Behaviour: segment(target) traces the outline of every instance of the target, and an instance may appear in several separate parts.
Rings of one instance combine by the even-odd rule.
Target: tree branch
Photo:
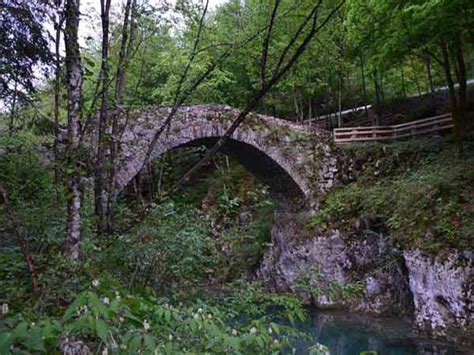
[[[265,85],[266,77],[266,71],[268,52],[270,40],[271,35],[274,24],[277,11],[281,1],[279,0],[275,0],[270,19],[269,24],[266,35],[264,38],[262,48],[261,71],[261,78],[262,86]]]

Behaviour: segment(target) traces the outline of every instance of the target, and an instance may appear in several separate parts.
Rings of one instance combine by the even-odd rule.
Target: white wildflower
[[[102,352],[102,355],[108,355],[108,351],[107,348],[104,348]]]
[[[232,334],[233,336],[237,336],[237,330],[236,329],[232,329],[231,335]]]
[[[250,329],[250,334],[255,335],[257,332],[257,328],[253,327]]]
[[[123,323],[124,322],[124,318],[120,316],[119,318],[119,322]]]
[[[102,300],[104,304],[109,305],[110,303],[110,299],[108,297],[104,297]]]
[[[99,280],[96,279],[92,281],[92,285],[95,287],[98,287],[99,285]]]
[[[195,315],[194,313],[194,319],[196,319],[196,321],[199,317],[200,316],[196,313]]]
[[[120,347],[122,350],[126,350],[127,346],[125,344],[121,344]]]
[[[171,342],[173,339],[173,335],[171,334],[170,333],[168,338]]]
[[[268,328],[268,332],[270,335],[274,333],[273,332],[272,328]]]
[[[35,322],[32,322],[31,325],[32,327],[35,326]]]
[[[150,327],[150,323],[147,323],[149,322],[145,319],[143,323],[143,326],[146,332]]]
[[[9,311],[9,305],[7,303],[3,303],[5,304],[2,304],[1,311],[2,315],[6,315]]]
[[[202,307],[201,309],[200,307],[197,312],[200,313],[204,312],[203,311]]]
[[[276,339],[272,342],[276,345],[280,344],[279,343],[278,339]]]
[[[208,317],[207,317],[210,321],[212,318],[212,314],[208,314]]]

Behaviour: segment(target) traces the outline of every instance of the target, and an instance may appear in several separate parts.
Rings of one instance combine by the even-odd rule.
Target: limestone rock
[[[418,327],[432,332],[436,335],[445,335],[450,328],[472,329],[474,321],[474,256],[472,251],[461,252],[453,251],[447,256],[429,257],[418,250],[404,251],[404,257],[409,276],[409,283],[415,306],[415,317]]]
[[[305,303],[315,305],[320,308],[348,308],[378,314],[397,313],[411,313],[411,299],[408,287],[408,280],[402,269],[403,264],[390,248],[384,244],[382,237],[373,234],[348,236],[335,231],[328,235],[314,237],[301,235],[305,229],[297,222],[302,218],[289,214],[277,214],[272,231],[272,247],[265,255],[256,277],[267,281],[271,288],[277,291],[289,291],[294,293]]]

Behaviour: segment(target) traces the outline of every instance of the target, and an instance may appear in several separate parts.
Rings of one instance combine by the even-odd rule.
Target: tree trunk
[[[405,83],[405,77],[403,67],[403,65],[402,64],[400,68],[401,72],[401,76],[402,92],[403,98],[406,98],[407,96],[406,88]]]
[[[415,82],[417,89],[419,97],[420,95],[421,97],[422,93],[420,85],[418,78],[417,71],[414,62],[412,58],[410,58],[410,61],[414,75]]]
[[[116,158],[118,151],[118,114],[118,110],[122,104],[123,98],[123,92],[125,85],[126,66],[128,54],[131,50],[127,50],[127,43],[130,44],[128,37],[129,33],[128,29],[131,7],[134,6],[135,2],[131,0],[127,0],[126,4],[122,29],[122,35],[119,56],[119,60],[117,66],[117,72],[114,96],[115,102],[115,109],[112,115],[112,138],[110,156],[110,168],[108,180],[108,186],[107,209],[106,213],[107,221],[107,231],[110,235],[113,231],[114,227],[113,219],[115,202],[115,185],[116,163]]]
[[[55,0],[56,12],[56,20],[54,24],[55,32],[55,70],[54,93],[54,115],[55,131],[54,148],[53,146],[55,163],[54,166],[54,171],[55,183],[59,185],[59,156],[58,143],[60,131],[59,128],[59,119],[60,97],[61,73],[60,43],[63,18],[60,11],[61,4],[61,0]]]
[[[80,0],[67,0],[66,5],[66,23],[65,40],[66,56],[65,60],[67,72],[68,90],[68,140],[66,150],[66,155],[68,167],[67,180],[67,228],[66,251],[71,260],[76,261],[80,260],[81,250],[81,235],[80,231],[81,221],[80,211],[81,205],[80,174],[80,163],[78,153],[81,131],[80,123],[81,107],[81,97],[83,76],[78,38],[78,32],[80,12]]]
[[[426,55],[424,55],[423,59],[425,66],[427,74],[429,86],[429,90],[431,94],[434,94],[435,93],[435,89],[432,75],[431,66],[431,62],[430,57],[427,53]]]
[[[381,96],[382,104],[386,102],[384,81],[384,77],[383,72],[381,76],[380,74],[380,81],[379,83]]]
[[[101,107],[99,116],[98,131],[98,143],[96,160],[95,189],[94,188],[95,196],[94,200],[95,204],[95,212],[97,220],[97,230],[98,234],[102,234],[105,229],[105,218],[104,210],[105,204],[104,200],[105,194],[104,187],[104,172],[106,148],[106,143],[105,138],[107,126],[108,102],[109,73],[108,58],[109,36],[109,13],[111,0],[100,0],[101,10],[102,36],[102,45],[101,58],[102,62],[100,79],[102,88],[101,95]]]
[[[433,81],[432,73],[431,68],[431,59],[429,55],[425,54],[423,57],[423,62],[424,60],[425,67],[427,74],[429,87],[429,91],[430,93],[432,110],[436,113],[436,102],[435,89]]]
[[[460,129],[463,130],[466,123],[466,113],[465,115],[467,104],[467,77],[465,60],[464,56],[464,52],[461,41],[458,42],[456,46],[455,54],[458,68],[457,73],[458,71],[459,93],[458,108],[458,112],[460,123]]]
[[[10,220],[15,230],[15,233],[18,239],[21,251],[24,259],[26,263],[31,280],[32,288],[35,294],[38,290],[36,269],[29,249],[28,241],[10,205],[6,190],[0,182],[0,198],[7,216]]]
[[[14,122],[16,114],[16,107],[18,94],[17,87],[17,82],[15,79],[14,88],[14,93],[12,101],[11,109],[10,113],[9,130],[9,134],[11,135],[13,134],[14,126]]]
[[[451,67],[450,63],[448,45],[445,43],[441,43],[441,48],[443,56],[444,69],[448,87],[448,91],[450,107],[453,119],[453,132],[455,141],[458,147],[458,150],[461,154],[462,150],[462,137],[460,117],[459,116],[457,103],[455,86],[453,78],[451,72]]]
[[[374,70],[373,75],[374,84],[375,90],[376,102],[376,106],[374,112],[374,119],[372,123],[372,125],[379,125],[379,117],[382,103],[381,98],[381,93],[380,86],[378,81],[378,77],[377,70]]]
[[[299,120],[300,115],[298,101],[297,102],[296,90],[297,89],[293,88],[293,100],[295,112],[295,121],[298,122]]]
[[[312,105],[313,106],[312,100],[310,97],[308,100],[308,118],[310,121],[313,117],[312,118],[313,113],[313,109]]]
[[[342,72],[339,73],[338,84],[338,127],[342,127],[342,84],[343,79],[342,78]]]
[[[364,98],[363,96],[364,102],[364,107],[366,116],[368,117],[368,110],[367,105],[368,101],[367,88],[365,73],[365,67],[364,63],[363,58],[364,57],[360,56],[360,61],[362,80],[362,86],[363,92]]]

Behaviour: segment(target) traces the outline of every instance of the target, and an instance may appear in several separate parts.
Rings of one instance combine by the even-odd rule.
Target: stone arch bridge
[[[264,183],[270,186],[270,191],[301,197],[311,205],[317,204],[319,194],[333,185],[336,159],[333,157],[329,134],[323,131],[272,117],[251,113],[228,141],[222,152],[232,155],[245,167]],[[168,129],[163,132],[153,150],[151,159],[155,159],[171,149],[187,146],[200,145],[210,146],[221,137],[241,111],[225,106],[192,105],[183,107],[177,112]],[[144,165],[144,161],[152,139],[156,132],[163,123],[171,109],[166,107],[151,107],[147,109],[127,109],[120,112],[121,135],[119,141],[119,151],[115,185],[118,191],[122,190],[139,172]]]

